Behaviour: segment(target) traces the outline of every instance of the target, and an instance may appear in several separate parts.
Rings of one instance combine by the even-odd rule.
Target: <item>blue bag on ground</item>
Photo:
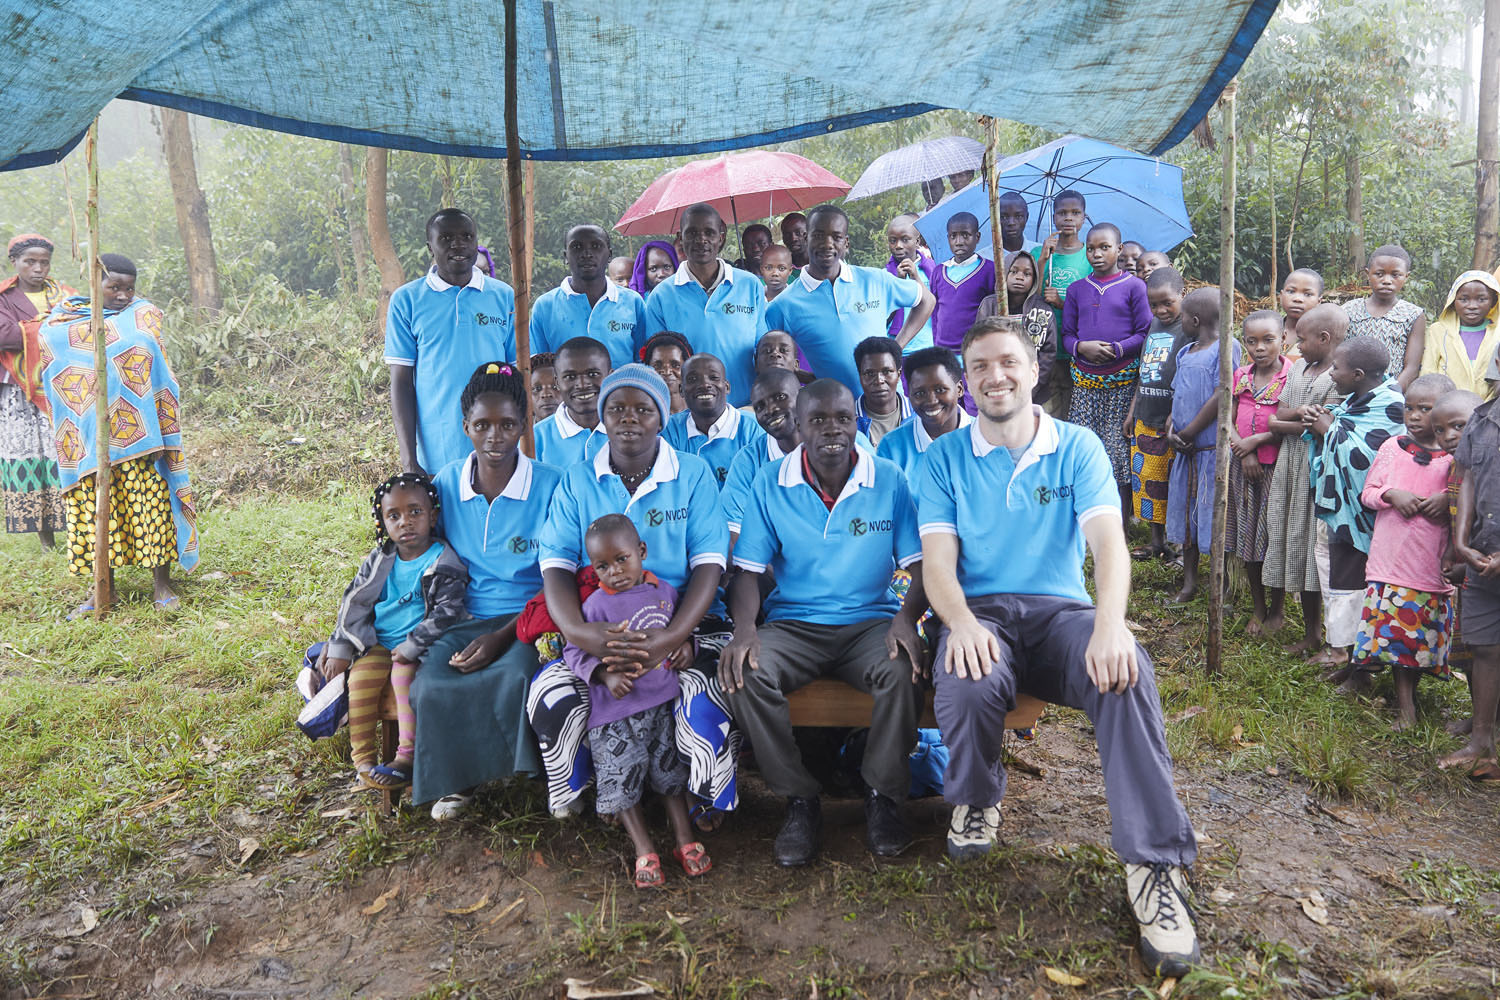
[[[315,740],[332,736],[347,723],[348,712],[347,671],[336,676],[332,681],[324,682],[314,666],[327,642],[317,642],[306,650],[297,679],[296,686],[305,703],[296,720],[297,727],[308,737]]]
[[[909,766],[911,778],[909,797],[914,798],[942,795],[944,787],[944,776],[950,753],[937,729],[918,729],[918,743],[909,756]]]

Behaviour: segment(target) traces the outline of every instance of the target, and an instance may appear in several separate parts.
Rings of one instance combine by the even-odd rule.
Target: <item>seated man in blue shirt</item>
[[[570,273],[559,286],[541,295],[534,304],[529,322],[530,348],[533,353],[554,352],[566,341],[576,336],[588,336],[603,343],[608,350],[612,367],[618,367],[636,360],[636,352],[644,341],[645,303],[639,294],[610,280],[606,271],[610,248],[608,235],[601,226],[582,223],[569,229],[565,240],[564,261]]]
[[[785,694],[830,674],[875,698],[862,774],[870,789],[866,800],[867,842],[877,856],[896,856],[911,843],[897,803],[906,798],[910,782],[907,758],[915,741],[925,654],[914,625],[925,609],[914,503],[899,468],[856,447],[853,394],[836,381],[822,378],[799,392],[796,411],[803,443],[784,458],[761,468],[752,486],[733,555],[738,572],[730,583],[730,607],[736,630],[720,657],[719,680],[734,705],[736,720],[751,741],[766,785],[789,800],[785,821],[775,840],[775,860],[782,866],[805,866],[816,856],[821,829],[820,785],[805,767],[793,738]],[[913,580],[903,607],[890,588],[891,575],[898,566],[910,570]],[[770,571],[777,584],[765,602],[765,625],[755,626],[761,607],[760,575]]]
[[[678,451],[696,454],[708,463],[722,489],[732,462],[741,449],[764,438],[764,433],[755,421],[726,401],[732,387],[720,360],[712,354],[696,353],[682,367],[682,393],[686,408],[670,417],[662,433],[664,440]]]
[[[971,327],[962,344],[964,367],[979,416],[969,427],[943,435],[929,446],[917,493],[927,595],[942,621],[933,669],[937,720],[950,751],[943,795],[954,807],[948,835],[948,854],[959,859],[988,853],[997,837],[1006,779],[1001,757],[1005,717],[1020,692],[1086,712],[1095,732],[1112,820],[1112,846],[1126,868],[1127,893],[1140,929],[1140,952],[1147,967],[1169,976],[1182,976],[1200,955],[1183,870],[1197,856],[1193,829],[1176,794],[1151,661],[1125,622],[1131,567],[1110,462],[1099,438],[1086,428],[1053,420],[1030,401],[1038,375],[1036,346],[1014,318],[989,318]],[[1083,577],[1085,543],[1094,556],[1097,607],[1090,603]]]
[[[478,254],[477,228],[472,217],[455,207],[436,212],[426,224],[427,245],[433,264],[427,275],[399,287],[391,297],[387,315],[384,356],[392,378],[391,407],[402,471],[435,473],[449,463],[466,457],[474,451],[463,431],[457,400],[477,366],[490,362],[515,361],[514,292],[505,282],[486,276],[475,264]]]

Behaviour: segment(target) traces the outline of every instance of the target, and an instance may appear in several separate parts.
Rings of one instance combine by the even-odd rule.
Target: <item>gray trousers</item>
[[[793,737],[786,699],[787,694],[825,675],[834,677],[875,697],[871,725],[861,773],[868,786],[899,802],[907,798],[910,786],[908,756],[915,743],[921,691],[911,680],[912,665],[904,655],[890,660],[884,640],[891,620],[882,618],[850,625],[827,625],[785,620],[768,623],[759,628],[760,648],[758,669],[745,671],[744,687],[730,696],[737,723],[750,741],[765,782],[777,794],[790,797],[813,797],[820,793],[820,784],[805,768]]]
[[[1196,843],[1186,812],[1176,797],[1152,663],[1146,651],[1137,643],[1138,683],[1123,694],[1100,693],[1086,674],[1085,653],[1094,625],[1093,605],[1051,596],[993,595],[970,599],[969,608],[1000,643],[1001,658],[989,675],[976,681],[945,672],[944,665],[949,629],[941,629],[933,669],[936,717],[951,756],[945,774],[945,798],[949,803],[988,807],[1002,801],[1007,783],[1001,757],[1005,715],[1014,708],[1017,691],[1085,712],[1094,726],[1112,822],[1112,846],[1123,862],[1190,864],[1196,855]],[[1059,787],[1054,794],[1070,794]]]

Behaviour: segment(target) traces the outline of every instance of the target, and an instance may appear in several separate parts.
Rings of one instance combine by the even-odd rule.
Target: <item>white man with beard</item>
[[[914,625],[925,609],[915,506],[904,476],[896,465],[855,447],[854,399],[847,387],[832,379],[819,379],[798,393],[796,411],[802,442],[781,460],[767,463],[756,476],[742,515],[728,596],[735,633],[720,655],[718,680],[731,699],[737,724],[751,741],[765,784],[788,801],[785,819],[774,845],[775,862],[786,867],[807,865],[817,856],[822,824],[819,783],[806,766],[794,740],[786,695],[829,674],[874,697],[874,708],[861,773],[869,788],[865,798],[867,843],[876,856],[897,856],[911,841],[899,810],[911,784],[907,758],[915,741],[925,654]],[[895,569],[907,569],[913,577],[904,607],[889,586]],[[777,585],[762,602],[761,575],[772,573]],[[765,622],[757,626],[763,603]]]
[[[613,369],[635,361],[638,349],[644,344],[645,300],[635,292],[609,279],[607,271],[610,261],[610,241],[604,229],[594,223],[570,227],[565,239],[564,262],[570,272],[557,287],[540,296],[533,306],[529,322],[530,350],[534,353],[555,353],[564,342],[578,336],[588,336],[606,345]]]
[[[942,621],[933,668],[936,716],[950,753],[943,794],[954,808],[948,834],[948,853],[957,859],[985,855],[996,842],[1006,778],[1001,759],[1004,719],[1019,692],[1084,711],[1094,727],[1112,821],[1112,846],[1126,868],[1127,891],[1140,931],[1140,949],[1147,968],[1178,976],[1200,957],[1184,872],[1197,855],[1193,831],[1175,791],[1151,660],[1125,624],[1131,568],[1110,461],[1099,438],[1085,428],[1054,420],[1030,401],[1038,373],[1036,347],[1014,318],[990,318],[975,324],[962,341],[964,368],[979,415],[969,427],[940,437],[928,448],[918,491],[926,593]],[[1090,602],[1083,575],[1085,545],[1094,557],[1097,606]]]
[[[433,472],[472,453],[473,447],[463,431],[456,403],[475,368],[490,361],[515,361],[514,292],[507,283],[487,276],[475,264],[478,253],[477,227],[471,215],[457,208],[444,208],[426,222],[426,240],[433,264],[425,276],[399,287],[391,297],[387,317],[384,356],[392,377],[391,407],[402,472]]]
[[[721,257],[728,230],[717,209],[703,202],[686,208],[681,217],[684,257],[673,276],[659,283],[647,298],[645,338],[667,330],[684,335],[695,354],[708,353],[721,360],[731,385],[730,406],[746,406],[754,374],[754,351],[760,336],[767,331],[765,285],[757,275],[734,268]]]

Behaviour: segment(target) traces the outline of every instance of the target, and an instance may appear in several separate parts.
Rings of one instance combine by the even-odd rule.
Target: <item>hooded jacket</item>
[[[343,596],[332,636],[327,647],[327,656],[352,660],[378,644],[374,611],[397,556],[395,542],[387,541],[372,550],[363,561]],[[443,551],[423,575],[421,589],[425,610],[424,618],[392,652],[392,658],[406,662],[418,662],[438,637],[451,626],[468,618],[465,603],[468,575],[466,566],[451,546],[443,542]]]
[[[1452,379],[1458,389],[1473,391],[1485,399],[1493,395],[1493,388],[1485,381],[1484,374],[1500,348],[1500,324],[1496,321],[1500,305],[1492,306],[1486,317],[1487,330],[1476,358],[1470,362],[1459,332],[1460,326],[1454,304],[1459,287],[1476,280],[1492,290],[1500,304],[1500,282],[1494,274],[1481,270],[1470,270],[1462,273],[1453,282],[1444,307],[1438,319],[1427,331],[1421,373],[1441,373]]]

